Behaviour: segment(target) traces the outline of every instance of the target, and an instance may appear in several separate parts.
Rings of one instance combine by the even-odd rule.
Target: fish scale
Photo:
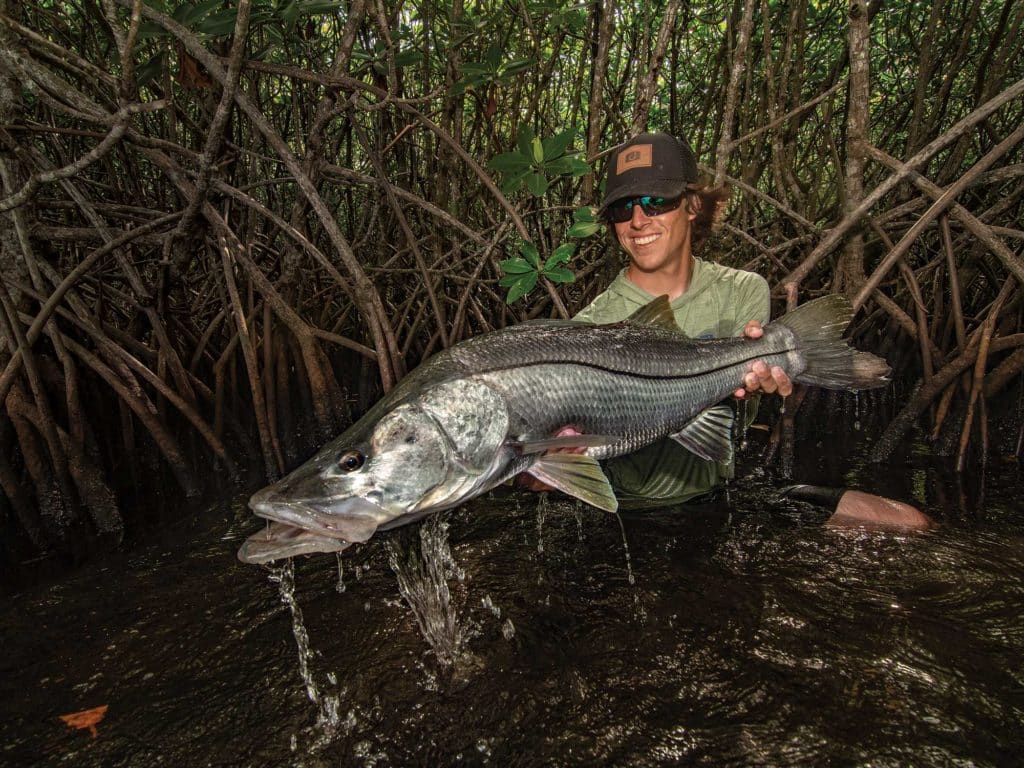
[[[749,364],[745,356],[741,361],[719,367],[712,373],[699,376],[647,377],[615,372],[592,366],[547,363],[481,374],[476,377],[501,394],[517,418],[512,427],[513,435],[519,429],[522,437],[531,438],[549,435],[562,426],[572,425],[582,432],[621,437],[610,445],[587,448],[585,452],[600,460],[631,452],[680,429],[707,407],[720,401],[736,389]],[[787,352],[767,355],[759,354],[753,359],[764,360],[769,366],[786,363]]]

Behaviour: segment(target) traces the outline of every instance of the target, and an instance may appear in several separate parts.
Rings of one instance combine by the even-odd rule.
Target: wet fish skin
[[[321,540],[329,552],[343,548],[333,542],[362,542],[375,533],[460,504],[524,470],[600,508],[614,509],[617,502],[596,460],[625,454],[669,435],[702,456],[725,459],[730,448],[728,418],[715,405],[734,391],[755,360],[782,367],[794,381],[841,389],[860,389],[885,385],[889,368],[881,359],[852,349],[840,338],[853,313],[845,297],[831,296],[807,304],[765,327],[763,337],[690,341],[676,326],[666,297],[659,298],[624,322],[601,326],[569,321],[542,321],[514,326],[464,341],[426,361],[351,427],[287,477],[255,494],[249,503],[255,514],[275,522],[270,531],[254,535],[238,554],[245,563],[265,562],[297,551],[314,551]],[[574,425],[584,436],[552,440],[548,437],[564,425]],[[546,452],[553,447],[582,446],[583,453]],[[307,530],[307,537],[295,536],[290,527]]]

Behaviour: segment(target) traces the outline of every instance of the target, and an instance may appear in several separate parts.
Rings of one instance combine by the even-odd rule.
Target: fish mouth
[[[278,522],[270,522],[267,528],[251,535],[247,538],[238,551],[238,557],[241,562],[249,564],[262,564],[289,557],[305,554],[340,552],[350,546],[350,542],[342,539],[323,536],[299,527]]]
[[[309,503],[267,500],[269,488],[251,497],[250,504],[254,514],[269,521],[268,527],[251,535],[238,551],[238,558],[244,563],[259,564],[300,554],[340,552],[352,544],[368,540],[379,526],[393,517],[384,508],[365,498],[353,497],[334,502],[327,510]]]

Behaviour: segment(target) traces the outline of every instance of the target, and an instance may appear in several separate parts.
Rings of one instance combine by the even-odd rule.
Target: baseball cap
[[[688,184],[699,180],[695,155],[687,142],[665,133],[642,133],[617,147],[609,158],[604,197],[598,211],[603,214],[607,206],[619,199],[645,195],[668,197],[677,197],[685,191]]]

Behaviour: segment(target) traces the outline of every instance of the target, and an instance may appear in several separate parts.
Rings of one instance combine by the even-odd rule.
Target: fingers
[[[777,385],[777,392],[781,397],[786,397],[793,393],[793,385],[787,373],[782,369],[776,366],[771,371]]]
[[[756,339],[761,337],[763,334],[763,329],[760,322],[756,320],[751,320],[745,325],[743,333],[746,338]]]
[[[768,367],[763,361],[755,361],[748,372],[743,376],[743,383],[745,390],[742,395],[737,394],[744,390],[736,390],[736,396],[741,397],[753,392],[776,393],[784,397],[792,394],[793,386],[791,380],[783,369],[778,366]]]
[[[564,426],[557,431],[553,436],[556,437],[562,437],[584,434],[573,426]],[[579,454],[585,453],[586,448],[582,446],[575,448],[570,448],[556,449],[560,452]],[[550,488],[546,486],[542,490],[550,490]]]

